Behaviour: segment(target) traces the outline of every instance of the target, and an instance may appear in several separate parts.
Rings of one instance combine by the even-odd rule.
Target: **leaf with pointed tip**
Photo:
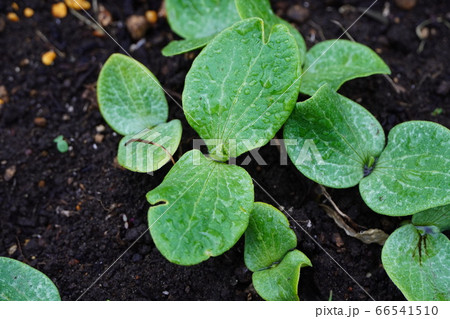
[[[385,138],[383,130],[380,124],[365,108],[333,91],[328,85],[324,85],[314,96],[304,102],[298,103],[291,116],[284,127],[284,138],[289,141],[287,145],[287,151],[294,165],[307,177],[321,184],[331,187],[344,188],[356,185],[363,179],[365,165],[370,162],[370,158],[377,158],[384,148]]]
[[[0,301],[61,301],[58,290],[52,281],[45,275],[41,272],[31,267],[26,264],[10,258],[4,257],[0,257]]]
[[[208,145],[211,155],[218,159],[225,160],[266,144],[282,126],[292,111],[298,94],[299,85],[294,83],[299,74],[299,54],[295,40],[284,25],[275,25],[267,44],[263,39],[263,21],[258,18],[252,18],[237,23],[219,34],[200,54],[195,60],[187,76],[183,97],[183,104],[187,119],[190,124],[205,141]]]
[[[402,216],[414,214],[431,208],[450,204],[450,130],[436,123],[421,121],[410,121],[395,126],[389,133],[387,146],[379,158],[372,173],[361,181],[360,186],[361,195],[368,206],[377,213],[393,216]]]
[[[192,150],[185,154],[168,173],[161,185],[151,191],[147,195],[147,199],[153,206],[149,209],[148,218],[150,232],[157,248],[169,261],[183,265],[191,265],[199,263],[213,256],[218,256],[232,247],[242,235],[247,227],[250,213],[253,207],[254,194],[252,180],[245,170],[237,166],[216,162],[205,157],[197,150]]]
[[[383,266],[391,279],[402,292],[409,301],[450,300],[450,269],[447,264],[450,259],[450,242],[448,238],[441,233],[422,237],[414,225],[408,224],[396,230],[387,240],[382,251],[382,260]]]
[[[244,257],[247,268],[254,272],[269,267],[278,262],[283,258],[288,251],[295,248],[297,244],[296,234],[289,228],[289,223],[284,214],[274,207],[265,203],[257,202],[254,205],[250,218],[248,227],[245,233],[245,244]]]
[[[288,27],[289,30],[294,37],[297,43],[299,49],[300,55],[300,65],[302,65],[305,59],[306,51],[306,45],[304,40],[302,36],[296,28],[286,21],[276,15],[273,11],[270,4],[269,0],[236,0],[236,6],[239,14],[242,19],[257,17],[263,19],[264,23],[264,28],[266,40],[267,40],[273,27],[277,24],[282,24]]]
[[[352,79],[363,77],[375,74],[390,74],[390,69],[378,55],[368,47],[359,43],[346,40],[328,40],[319,43],[314,46],[307,52],[301,84],[300,92],[309,95],[313,95],[323,84],[328,83],[333,90],[338,90],[343,83]]]
[[[295,301],[299,300],[297,293],[300,273],[300,268],[306,266],[312,266],[310,260],[301,252],[295,249],[294,251],[288,252],[279,265],[272,268],[255,272],[252,277],[253,284],[257,292],[263,299],[273,301]]]
[[[120,54],[113,54],[109,58],[101,70],[98,81],[98,89],[97,94],[100,110],[106,122],[117,132],[122,135],[132,134],[140,131],[146,128],[150,128],[167,120],[168,114],[168,105],[162,88],[155,76],[143,65],[130,57]]]
[[[446,205],[444,206],[436,207],[414,214],[412,218],[412,223],[416,226],[435,226],[442,232],[450,229],[450,205]]]
[[[180,40],[175,41],[171,41],[167,46],[162,49],[162,54],[165,56],[172,56],[192,51],[203,47],[207,45],[216,35],[213,35],[200,38]]]
[[[181,139],[182,129],[180,120],[173,120],[167,123],[162,123],[150,129],[145,129],[138,133],[128,135],[122,138],[119,144],[118,156],[117,158],[120,165],[132,171],[139,172],[151,172],[160,168],[170,160],[178,147]]]

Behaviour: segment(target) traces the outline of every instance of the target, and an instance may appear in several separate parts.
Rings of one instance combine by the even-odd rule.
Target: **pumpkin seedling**
[[[60,135],[53,140],[56,144],[56,146],[58,150],[60,153],[64,153],[68,151],[69,147],[68,143],[65,140],[63,135]]]
[[[46,275],[22,262],[6,257],[0,257],[0,301],[61,301],[58,290],[54,284]]]
[[[157,170],[170,160],[174,161],[172,156],[178,147],[181,138],[182,128],[179,120],[173,120],[167,123],[168,107],[164,92],[155,76],[143,65],[131,58],[121,54],[113,54],[106,62],[100,73],[98,81],[98,99],[100,110],[106,122],[118,133],[126,136],[119,142],[118,157],[119,164],[130,170],[138,172],[151,172]]]
[[[183,108],[189,123],[206,142],[211,159],[196,150],[186,153],[169,172],[162,184],[148,193],[147,198],[152,205],[148,214],[151,235],[160,252],[169,260],[177,264],[191,265],[221,254],[232,247],[246,230],[253,207],[254,195],[252,179],[244,169],[223,162],[240,154],[267,143],[275,134],[290,115],[299,91],[299,85],[291,85],[300,74],[299,51],[294,38],[287,27],[282,25],[273,26],[269,39],[265,40],[263,21],[257,17],[238,22],[215,37],[196,59],[187,76],[183,97]]]
[[[296,145],[287,145],[287,151],[294,164],[305,176],[323,185],[336,188],[347,188],[359,184],[360,193],[368,206],[377,213],[394,216],[407,216],[434,207],[450,204],[450,174],[450,130],[436,123],[421,121],[406,122],[398,125],[391,130],[386,147],[383,129],[376,119],[363,107],[333,91],[327,84],[318,90],[314,96],[304,102],[298,103],[290,118],[285,125],[284,134],[285,139],[292,139],[297,141]],[[323,163],[303,162],[299,157],[302,145],[307,140],[313,140],[323,159]]]
[[[262,298],[273,301],[294,300],[299,300],[297,292],[300,273],[300,268],[306,266],[312,266],[310,261],[302,252],[293,249],[297,246],[297,240],[295,234],[289,227],[289,223],[285,215],[271,205],[256,202],[250,217],[249,225],[245,233],[245,244],[244,257],[247,268],[254,272],[252,278],[255,289]]]

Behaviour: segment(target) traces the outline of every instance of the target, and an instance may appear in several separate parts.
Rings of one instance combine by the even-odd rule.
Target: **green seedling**
[[[5,257],[0,257],[0,301],[61,301],[60,296],[57,288],[51,280],[45,275],[39,271],[23,263],[13,259]]]
[[[384,268],[391,279],[402,292],[408,300],[418,301],[431,300],[450,300],[450,271],[448,263],[450,259],[450,240],[440,232],[450,229],[450,205],[446,205],[415,214],[412,218],[412,223],[403,226],[396,230],[387,240],[382,251],[382,260]]]
[[[58,150],[60,153],[64,153],[68,151],[69,147],[68,143],[65,141],[64,136],[60,135],[53,140],[56,144],[56,146]]]
[[[267,143],[274,135],[291,113],[300,87],[290,85],[299,75],[299,54],[295,39],[284,25],[275,25],[267,42],[264,36],[263,21],[257,17],[238,22],[215,37],[194,62],[187,76],[183,97],[183,108],[189,123],[205,141],[209,147],[210,159],[195,150],[186,153],[169,172],[162,184],[146,195],[151,205],[148,216],[151,235],[160,252],[172,262],[184,265],[192,265],[222,253],[232,247],[242,235],[247,227],[254,200],[252,179],[244,169],[223,163],[230,158]],[[274,60],[275,54],[280,59]]]
[[[157,170],[169,161],[178,147],[181,138],[182,128],[179,120],[173,120],[167,123],[168,113],[168,104],[161,86],[155,76],[143,65],[131,58],[121,54],[113,54],[107,61],[99,74],[97,95],[101,113],[108,124],[118,133],[125,136],[119,144],[118,155],[118,163],[129,170],[140,172],[151,172]]]
[[[296,141],[295,145],[286,146],[288,153],[295,166],[307,177],[323,185],[336,188],[347,188],[359,184],[360,193],[367,205],[377,213],[394,216],[407,216],[434,207],[450,204],[450,174],[450,130],[436,123],[421,121],[413,121],[400,124],[391,130],[386,147],[383,130],[377,120],[363,107],[333,91],[329,86],[325,85],[311,98],[304,102],[298,103],[292,115],[285,125],[284,138]],[[310,157],[301,156],[301,148],[305,141],[312,141],[324,161],[320,163]]]
[[[297,292],[300,273],[300,268],[306,266],[312,266],[310,261],[304,254],[297,250],[293,250],[297,245],[297,239],[294,232],[289,227],[289,223],[285,215],[271,205],[256,202],[250,217],[249,225],[245,233],[245,246],[244,257],[247,268],[254,272],[252,277],[254,286],[259,295],[264,299],[273,301],[294,300],[299,300]]]

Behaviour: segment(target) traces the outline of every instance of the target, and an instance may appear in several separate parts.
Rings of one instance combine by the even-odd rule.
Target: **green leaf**
[[[296,250],[288,252],[279,265],[269,269],[255,272],[252,277],[254,288],[263,299],[273,301],[294,301],[299,300],[297,293],[300,273],[300,268],[304,266],[312,266],[310,260],[301,252]]]
[[[65,140],[63,135],[59,135],[52,141],[57,144],[56,145],[57,148],[60,153],[64,153],[68,151],[69,147],[68,143]]]
[[[304,102],[297,104],[284,129],[284,137],[287,141],[287,151],[294,165],[307,177],[319,183],[330,187],[341,188],[351,187],[358,184],[364,176],[364,171],[373,159],[379,156],[383,149],[385,141],[383,129],[378,122],[365,108],[333,91],[328,85],[324,85],[314,96]]]
[[[138,133],[128,135],[123,137],[119,145],[118,156],[118,161],[120,165],[132,171],[139,172],[151,172],[160,168],[170,160],[178,147],[181,139],[182,131],[181,121],[177,120],[173,120],[169,122],[160,124],[151,129],[145,129]]]
[[[245,233],[245,246],[244,257],[247,268],[254,272],[271,266],[282,259],[288,251],[295,248],[297,244],[297,239],[295,234],[289,227],[289,223],[285,215],[273,206],[264,203],[256,202],[250,217],[249,225]]]
[[[343,83],[352,79],[363,77],[375,74],[390,74],[390,69],[376,53],[366,46],[359,43],[353,42],[346,40],[329,40],[318,43],[307,52],[300,92],[311,96],[325,83],[329,84],[333,90],[338,90]]]
[[[402,292],[409,301],[450,300],[450,269],[448,263],[450,259],[450,241],[445,235],[441,234],[429,235],[421,237],[418,231],[413,225],[409,224],[397,229],[387,240],[382,251],[382,260],[384,268],[391,279]]]
[[[150,128],[167,120],[168,114],[168,105],[162,88],[155,76],[143,65],[130,57],[120,54],[113,54],[106,62],[100,73],[98,81],[98,89],[97,93],[100,110],[106,122],[117,132],[122,135],[132,134],[140,131],[146,128]]]
[[[263,20],[256,18],[252,18],[237,23],[219,34],[200,54],[195,60],[187,76],[183,97],[183,103],[188,122],[207,143],[211,154],[217,159],[225,160],[266,144],[280,128],[291,113],[298,95],[299,83],[295,82],[299,75],[299,53],[294,39],[285,26],[275,25],[268,43],[263,42]]]
[[[250,213],[253,207],[254,194],[252,180],[245,170],[237,166],[216,162],[205,157],[197,150],[192,150],[185,154],[168,173],[162,184],[147,194],[147,199],[153,206],[149,209],[148,217],[151,235],[158,249],[169,261],[183,265],[192,265],[221,254],[231,248],[241,236],[247,227]]]
[[[421,121],[410,121],[395,126],[389,134],[387,147],[382,153],[372,173],[361,181],[360,186],[361,195],[368,206],[377,213],[395,216],[410,215],[431,208],[450,204],[450,130],[436,123]]]
[[[210,35],[212,36],[201,37],[203,38],[190,39],[174,41],[170,42],[167,46],[163,48],[162,53],[165,56],[172,56],[188,52],[197,49],[201,48],[207,45],[216,35]]]
[[[188,39],[194,39],[201,38],[216,34],[240,19],[233,0],[208,0],[196,1],[174,0],[165,0],[168,21],[173,31],[182,37]]]
[[[39,271],[23,263],[13,259],[4,257],[0,257],[0,301],[61,301],[58,290],[52,281],[45,275]]]
[[[436,207],[414,214],[412,218],[412,223],[416,226],[435,226],[441,231],[450,230],[450,205],[446,205],[444,206]]]
[[[300,65],[303,65],[305,59],[306,51],[306,46],[305,42],[303,38],[296,28],[286,21],[277,16],[273,11],[270,4],[269,0],[236,0],[236,6],[239,14],[242,19],[257,17],[263,19],[264,23],[265,38],[268,39],[271,31],[273,27],[277,24],[282,24],[288,27],[289,30],[294,37],[297,43],[299,49],[300,55]]]

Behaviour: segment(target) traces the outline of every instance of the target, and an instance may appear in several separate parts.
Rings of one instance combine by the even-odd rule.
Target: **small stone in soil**
[[[287,14],[288,18],[289,18],[294,21],[299,23],[303,23],[308,19],[310,14],[308,9],[303,7],[299,5],[294,5],[288,9]]]
[[[47,123],[47,122],[46,118],[42,117],[36,117],[34,120],[34,124],[37,126],[41,127],[45,127]]]
[[[405,10],[409,10],[413,9],[416,5],[417,4],[417,0],[395,0],[395,4],[401,9]]]
[[[6,181],[10,181],[14,176],[16,172],[16,167],[17,166],[13,165],[9,167],[5,170],[4,176],[4,180]]]
[[[127,28],[133,40],[138,40],[144,37],[145,34],[149,26],[149,25],[145,17],[137,15],[133,15],[128,18],[127,17],[126,24]]]

